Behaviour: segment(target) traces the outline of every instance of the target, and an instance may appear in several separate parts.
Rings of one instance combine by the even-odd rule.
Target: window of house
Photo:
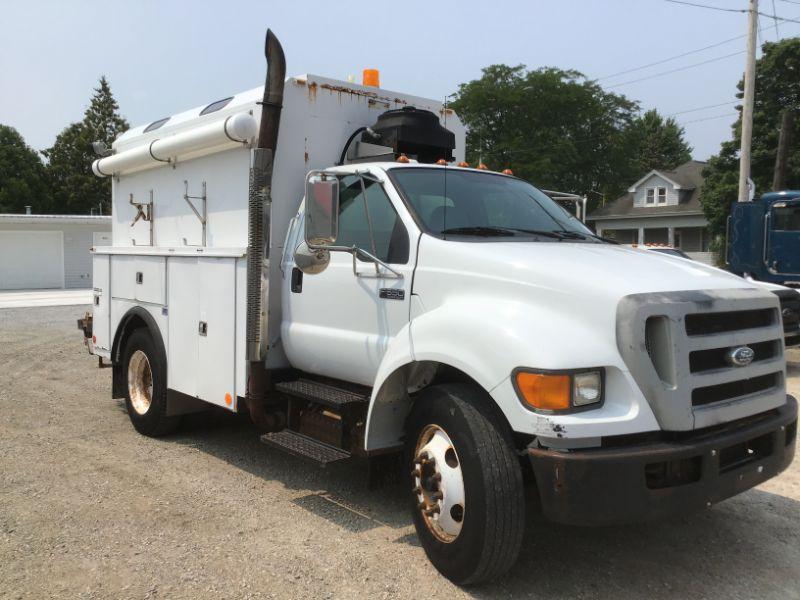
[[[655,200],[655,188],[647,188],[646,193],[646,204],[651,205],[649,204],[654,204]]]
[[[665,187],[658,187],[657,190],[657,198],[658,204],[664,204],[666,203],[667,195],[667,191]]]
[[[374,252],[376,257],[387,263],[407,264],[409,256],[409,239],[407,231],[381,185],[373,181],[364,179],[364,187],[369,214],[368,220],[360,178],[356,176],[347,176],[340,180],[339,234],[336,242],[336,246],[355,246],[373,254],[372,240],[370,234],[370,221],[371,223],[375,246]]]

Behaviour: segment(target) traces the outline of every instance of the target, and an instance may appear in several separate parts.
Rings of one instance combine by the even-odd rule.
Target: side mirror
[[[338,236],[339,190],[339,182],[337,178],[318,173],[311,173],[306,182],[305,209],[305,240],[310,248],[334,245]]]

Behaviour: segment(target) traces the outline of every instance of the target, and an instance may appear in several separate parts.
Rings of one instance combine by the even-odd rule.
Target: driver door
[[[285,297],[282,335],[288,356],[293,366],[307,372],[371,386],[391,339],[408,323],[411,279],[415,258],[406,226],[380,183],[367,179],[355,175],[340,177],[339,194],[339,233],[336,246],[356,246],[378,257],[404,276],[399,278],[393,274],[367,260],[355,259],[355,269],[351,253],[330,251],[330,264],[319,274],[302,274],[290,256],[286,275],[291,278],[290,292]]]

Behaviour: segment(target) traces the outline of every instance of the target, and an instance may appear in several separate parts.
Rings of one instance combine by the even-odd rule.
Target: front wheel
[[[524,493],[520,464],[511,444],[492,415],[480,408],[486,400],[485,392],[474,386],[465,384],[446,384],[425,389],[419,396],[409,418],[405,453],[408,469],[413,521],[422,546],[433,565],[452,582],[463,585],[479,583],[501,575],[513,565],[519,553],[524,531]]]

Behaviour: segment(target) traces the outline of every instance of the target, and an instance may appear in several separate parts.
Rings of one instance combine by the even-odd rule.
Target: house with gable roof
[[[700,192],[703,182],[702,172],[707,163],[693,160],[681,165],[674,170],[652,170],[628,188],[627,193],[587,215],[587,223],[594,227],[598,235],[614,239],[623,244],[651,244],[670,245],[685,252],[694,259],[713,265],[715,256],[709,249],[710,238],[707,227],[708,223],[699,201]]]

